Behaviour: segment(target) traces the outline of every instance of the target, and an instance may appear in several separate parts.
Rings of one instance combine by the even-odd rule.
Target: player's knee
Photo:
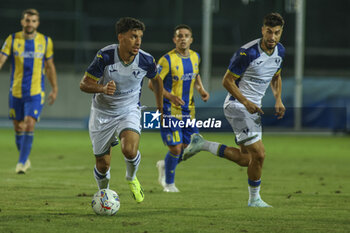
[[[109,170],[110,164],[109,162],[104,160],[100,160],[100,161],[96,163],[96,167],[98,171],[102,173],[106,173]]]
[[[138,148],[131,145],[127,145],[129,146],[126,146],[122,148],[122,152],[126,158],[131,159],[135,158],[137,154],[138,149],[136,149]]]
[[[265,151],[263,150],[258,150],[260,151],[255,151],[252,155],[252,159],[256,161],[257,162],[262,164],[264,162],[265,156]]]
[[[22,125],[21,125],[24,131],[34,131],[35,123],[37,122],[33,119],[29,119],[31,120],[25,120]]]
[[[182,147],[173,147],[169,148],[169,150],[172,154],[176,155],[180,155],[182,151]]]

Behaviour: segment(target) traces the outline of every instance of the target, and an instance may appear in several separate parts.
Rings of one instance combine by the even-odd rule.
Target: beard
[[[24,30],[26,34],[33,34],[35,31],[36,30],[32,27],[25,27]]]
[[[272,44],[271,46],[272,42],[270,42],[266,40],[265,42],[264,40],[264,44],[267,49],[271,50],[275,48],[277,44],[276,42],[273,42],[273,46]]]

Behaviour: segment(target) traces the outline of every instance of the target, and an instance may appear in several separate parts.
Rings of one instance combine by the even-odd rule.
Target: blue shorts
[[[192,127],[184,127],[182,128],[178,126],[174,127],[169,127],[165,128],[161,127],[160,132],[161,132],[161,136],[164,143],[165,144],[169,146],[173,145],[177,145],[182,143],[185,144],[189,144],[191,139],[191,135],[195,133],[199,133],[199,131],[197,127],[196,126]],[[172,121],[177,122],[181,120],[175,119],[177,118],[172,118]]]
[[[44,101],[44,93],[33,96],[31,96],[23,98],[19,98],[13,97],[10,92],[9,99],[9,119],[20,121],[24,120],[25,115],[26,116],[30,116],[37,120],[39,119],[43,107]]]

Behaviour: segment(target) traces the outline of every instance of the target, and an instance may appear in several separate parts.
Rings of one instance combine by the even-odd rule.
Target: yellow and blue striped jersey
[[[184,57],[177,53],[175,49],[174,49],[162,57],[161,57],[158,63],[158,72],[163,81],[163,85],[166,91],[167,91],[173,95],[180,97],[185,103],[183,106],[176,106],[168,100],[169,99],[164,98],[164,111],[163,109],[165,115],[171,115],[181,120],[183,116],[190,116],[192,120],[195,115],[195,110],[193,94],[195,80],[199,72],[199,68],[200,58],[199,54],[192,50],[189,51],[189,57]]]
[[[40,94],[44,91],[44,78],[45,74],[44,67],[44,61],[53,58],[53,43],[51,38],[37,32],[37,33],[34,39],[25,39],[22,31],[21,31],[8,36],[1,50],[1,53],[7,56],[11,56],[11,61],[12,65],[11,70],[11,88],[10,90],[13,96],[17,98],[22,98],[35,95]]]

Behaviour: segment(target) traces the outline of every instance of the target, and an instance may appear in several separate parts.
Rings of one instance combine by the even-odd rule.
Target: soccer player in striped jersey
[[[182,24],[175,27],[174,32],[173,40],[175,48],[159,59],[158,65],[158,71],[163,81],[164,91],[163,89],[164,99],[163,118],[165,122],[175,122],[181,120],[185,121],[189,118],[192,119],[195,117],[194,92],[194,88],[198,91],[203,101],[209,100],[209,94],[203,87],[199,73],[200,55],[189,48],[193,41],[192,30],[188,25]],[[183,149],[189,144],[191,135],[198,132],[197,126],[183,127],[171,125],[169,128],[161,127],[161,135],[164,143],[168,146],[169,150],[164,159],[157,162],[159,177],[159,182],[163,187],[165,192],[180,192],[175,185],[175,170],[177,165],[182,159]],[[152,89],[152,85],[148,86]]]
[[[53,59],[53,43],[50,37],[46,36],[36,31],[39,25],[39,12],[34,9],[28,9],[23,11],[21,20],[22,30],[8,36],[1,50],[0,57],[0,69],[9,57],[11,61],[11,84],[9,98],[9,118],[13,120],[14,129],[16,133],[16,143],[19,154],[19,159],[16,168],[17,174],[24,174],[31,166],[29,158],[33,141],[35,124],[39,119],[44,102],[45,93],[44,92],[44,81],[45,75],[49,79],[52,89],[49,95],[49,105],[53,104],[56,99],[58,91],[56,71]]]
[[[126,17],[120,19],[116,24],[116,32],[119,44],[113,44],[105,47],[98,51],[93,61],[89,66],[80,84],[80,89],[85,92],[90,93],[94,93],[92,100],[91,110],[89,124],[89,132],[95,156],[96,162],[94,169],[94,175],[99,189],[108,188],[110,177],[111,147],[118,145],[118,136],[121,143],[121,150],[123,154],[126,165],[126,179],[134,199],[138,202],[144,201],[144,192],[136,175],[141,159],[141,152],[138,150],[141,131],[140,118],[141,120],[140,97],[142,82],[144,77],[149,78],[154,86],[157,106],[161,113],[163,107],[162,82],[158,74],[155,61],[151,55],[140,49],[142,39],[145,26],[141,21],[130,17]]]
[[[284,116],[285,108],[282,102],[281,97],[282,86],[281,75],[282,62],[284,57],[285,51],[284,47],[279,42],[283,31],[284,21],[281,15],[277,13],[269,13],[264,19],[262,29],[262,38],[254,40],[241,47],[232,57],[227,71],[223,79],[223,85],[227,89],[228,94],[224,104],[224,112],[227,119],[231,125],[236,137],[236,141],[240,148],[228,147],[219,143],[204,140],[198,133],[192,136],[190,145],[185,150],[184,155],[184,159],[189,158],[201,150],[205,150],[219,156],[235,162],[241,166],[247,167],[249,197],[248,206],[253,207],[271,207],[260,198],[260,189],[262,169],[265,156],[265,151],[262,139],[262,128],[260,115],[264,113],[261,108],[261,101],[270,83],[270,85],[276,100],[275,107],[277,118],[280,119]]]

